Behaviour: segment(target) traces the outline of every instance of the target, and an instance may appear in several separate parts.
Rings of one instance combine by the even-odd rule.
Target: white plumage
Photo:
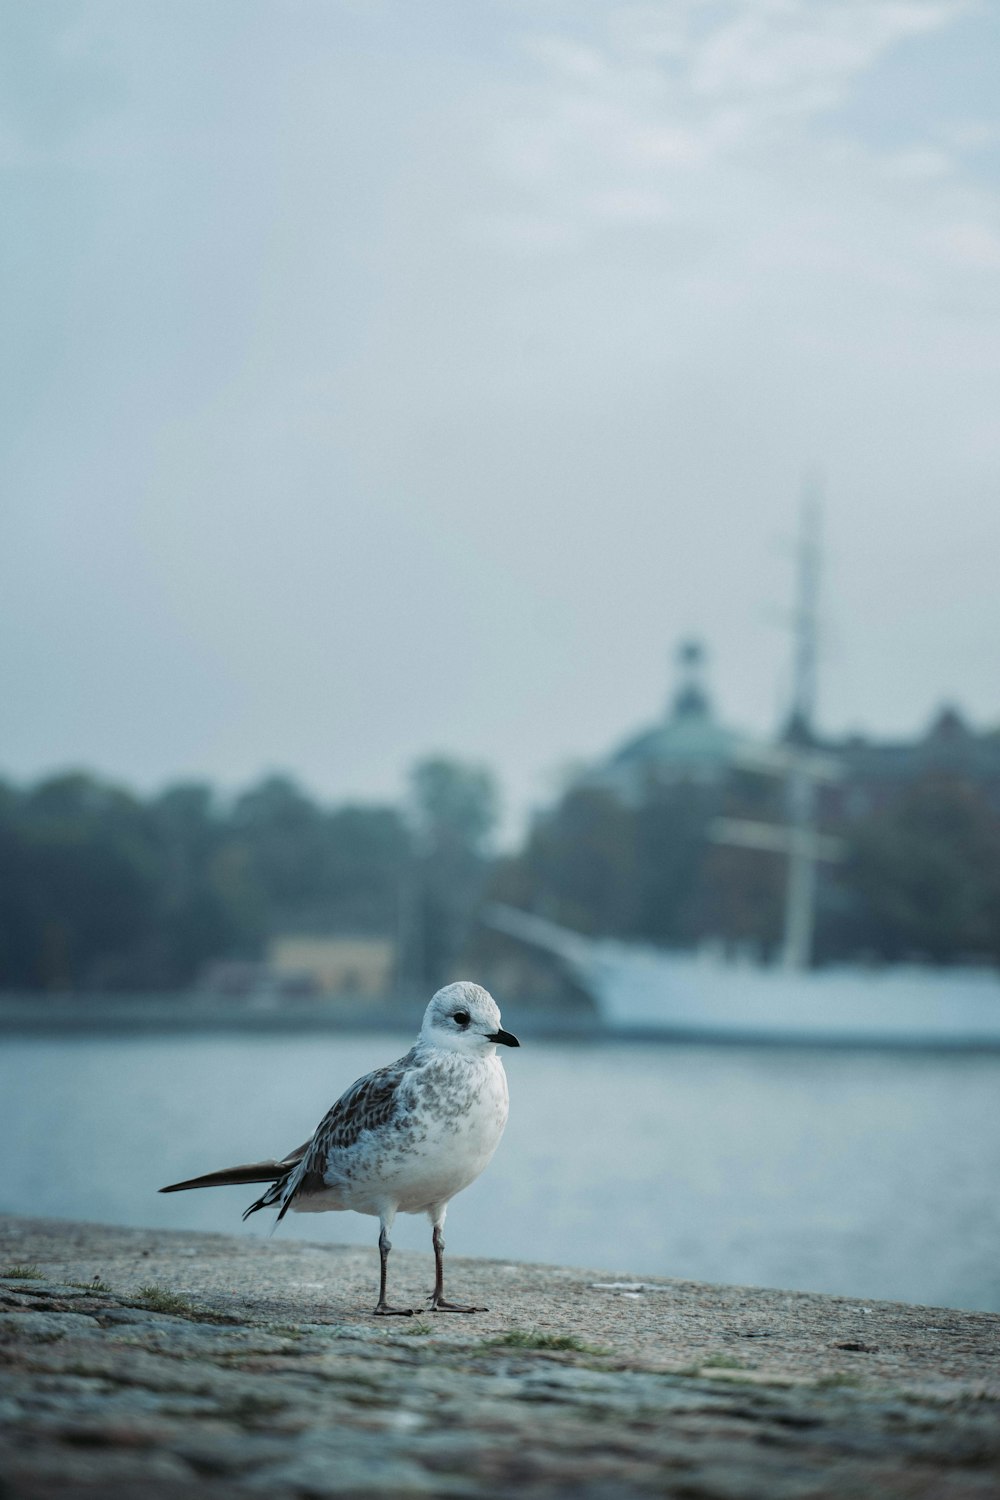
[[[483,1309],[448,1303],[443,1296],[443,1226],[449,1200],[475,1180],[489,1162],[502,1136],[508,1113],[507,1081],[496,1045],[519,1046],[516,1037],[502,1029],[499,1009],[487,990],[464,980],[439,990],[428,1004],[418,1041],[403,1058],[356,1081],[327,1112],[310,1141],[280,1160],[229,1169],[165,1187],[164,1192],[238,1182],[271,1182],[271,1186],[243,1215],[271,1206],[279,1207],[278,1221],[288,1212],[354,1211],[379,1217],[381,1270],[378,1315],[409,1315],[413,1309],[392,1308],[385,1302],[389,1235],[396,1213],[426,1213],[432,1222],[436,1277],[429,1310],[474,1312]]]

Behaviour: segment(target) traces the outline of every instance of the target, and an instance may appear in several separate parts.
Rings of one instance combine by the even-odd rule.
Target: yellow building
[[[271,940],[267,953],[267,966],[278,978],[304,981],[314,993],[376,997],[384,995],[392,986],[395,964],[395,943],[389,937],[345,936],[312,936],[282,935]]]

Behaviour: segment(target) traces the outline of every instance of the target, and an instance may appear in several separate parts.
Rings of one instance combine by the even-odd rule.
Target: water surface
[[[509,1130],[486,1174],[451,1205],[447,1238],[454,1253],[580,1265],[631,1274],[658,1274],[1000,1310],[1000,1056],[865,1053],[652,1044],[605,1045],[534,1042],[505,1056],[512,1100]],[[242,1187],[159,1197],[157,1186],[201,1171],[286,1152],[306,1139],[328,1106],[358,1075],[406,1051],[411,1038],[382,1036],[4,1038],[0,1044],[0,1210],[135,1225],[267,1233],[262,1214],[243,1227],[239,1214],[256,1192]],[[375,1245],[377,1222],[347,1213],[289,1218],[277,1232],[304,1238]],[[399,1247],[430,1249],[426,1220],[400,1217],[392,1237]]]

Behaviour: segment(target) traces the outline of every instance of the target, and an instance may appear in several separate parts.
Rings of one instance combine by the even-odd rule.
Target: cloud
[[[945,255],[958,266],[980,271],[991,272],[1000,272],[1000,228],[992,230],[978,223],[955,222],[942,228],[935,238]]]
[[[808,115],[835,103],[859,73],[871,67],[880,55],[903,40],[941,28],[969,9],[963,0],[803,0],[771,0],[759,5],[750,0],[737,0],[726,19],[693,48],[689,64],[692,94],[710,99],[748,99],[765,115]]]
[[[523,46],[536,71],[537,86],[496,136],[497,165],[518,194],[545,204],[541,215],[551,224],[554,208],[580,232],[585,226],[622,225],[632,216],[637,223],[663,218],[686,192],[696,205],[712,202],[712,183],[703,174],[733,166],[771,183],[790,171],[799,183],[807,146],[809,171],[825,175],[831,164],[831,148],[852,125],[843,115],[853,86],[900,44],[951,26],[970,10],[966,0],[732,0],[717,8],[691,4],[609,8],[602,31],[582,37],[571,30],[523,37]],[[897,175],[921,179],[948,172],[951,159],[940,142],[917,141],[882,164]],[[960,150],[963,139],[953,134],[950,151]],[[982,142],[987,125],[978,121],[976,140]],[[870,156],[878,155],[872,144],[857,140]],[[539,246],[558,242],[549,231]]]

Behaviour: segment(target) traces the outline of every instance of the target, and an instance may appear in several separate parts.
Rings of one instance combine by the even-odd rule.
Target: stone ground
[[[816,1500],[827,1497],[981,1500],[1000,1498],[1000,1316],[674,1281],[630,1281],[618,1274],[486,1261],[450,1261],[449,1293],[489,1303],[490,1313],[373,1319],[376,1252],[287,1241],[247,1241],[213,1235],[129,1230],[55,1221],[0,1219],[0,1500],[51,1500],[65,1496],[190,1500],[306,1496],[587,1497],[663,1496],[684,1500]],[[394,1298],[422,1307],[431,1277],[431,1256],[393,1253]]]

